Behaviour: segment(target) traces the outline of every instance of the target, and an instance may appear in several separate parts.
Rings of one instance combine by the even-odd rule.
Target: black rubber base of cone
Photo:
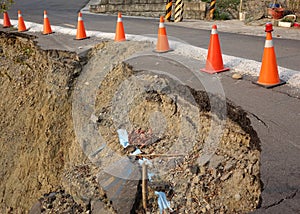
[[[270,84],[272,85],[267,84],[263,84],[256,82],[258,81],[254,82],[254,80],[252,83],[257,85],[268,89],[272,88],[286,84],[286,82],[282,80],[280,80],[280,82],[276,84]]]
[[[154,53],[165,53],[175,51],[172,49],[170,49],[166,51],[161,51],[153,50]]]
[[[229,68],[224,68],[220,70],[207,70],[204,68],[202,69],[200,69],[200,71],[205,72],[211,74],[212,74],[223,72],[228,71],[231,69]]]
[[[78,39],[74,38],[74,40],[79,40],[77,41],[88,39],[91,37],[85,37],[87,38]]]
[[[125,39],[123,40],[117,40],[119,41],[114,40],[114,42],[124,42],[128,40]]]
[[[50,35],[56,33],[54,32],[53,32],[45,34],[43,32],[40,34],[45,35]]]
[[[22,32],[26,32],[30,30],[30,28],[25,29],[27,30],[22,31],[18,31],[18,30],[17,28],[17,32],[22,33]]]

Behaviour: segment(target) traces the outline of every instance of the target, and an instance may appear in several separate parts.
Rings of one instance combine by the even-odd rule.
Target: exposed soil
[[[74,80],[78,76],[82,66],[80,60],[76,54],[62,51],[41,51],[30,36],[5,33],[1,32],[0,37],[0,94],[1,98],[0,103],[0,116],[1,120],[0,127],[0,143],[1,147],[0,156],[1,173],[0,194],[1,213],[21,213],[29,210],[33,203],[44,194],[55,190],[60,186],[62,173],[67,164],[71,162],[83,162],[85,157],[76,142],[72,124],[71,111],[71,97]]]
[[[98,120],[99,130],[109,146],[116,152],[128,155],[138,147],[143,153],[134,160],[147,157],[151,163],[147,170],[154,174],[149,184],[149,201],[148,208],[151,213],[158,211],[157,198],[153,191],[165,191],[171,202],[171,207],[174,213],[201,213],[210,212],[217,213],[248,212],[255,209],[259,205],[261,189],[259,174],[259,164],[260,160],[259,141],[245,113],[231,104],[227,104],[228,114],[221,139],[217,149],[209,161],[204,164],[200,164],[203,153],[204,145],[210,137],[209,132],[211,128],[218,128],[210,125],[211,121],[223,119],[211,114],[208,98],[205,92],[197,92],[187,87],[178,85],[175,81],[168,78],[141,72],[136,72],[123,63],[109,73],[103,81],[99,90],[97,106],[99,116]],[[115,130],[120,128],[126,129],[131,134],[144,135],[155,139],[148,144],[135,139],[130,142],[130,146],[124,149],[119,143]],[[186,96],[178,96],[176,101],[165,92],[169,86],[177,89],[180,95]],[[189,93],[195,98],[197,104],[185,98]],[[119,86],[126,81],[126,86]],[[162,86],[156,91],[157,85]],[[144,87],[138,87],[139,83]]]
[[[141,169],[137,161],[143,157],[149,159],[148,171],[152,176],[148,183],[147,211],[154,213],[158,212],[157,197],[153,191],[162,191],[166,193],[173,213],[247,213],[260,205],[261,184],[260,179],[260,143],[245,112],[228,101],[224,104],[220,98],[212,97],[220,108],[227,107],[227,116],[211,113],[208,93],[194,90],[162,75],[155,75],[147,71],[134,71],[131,66],[122,62],[124,55],[149,46],[148,44],[129,42],[118,44],[111,42],[104,42],[96,46],[89,54],[88,58],[80,58],[75,53],[53,50],[44,51],[40,49],[30,36],[0,32],[0,85],[1,89],[0,112],[1,121],[0,126],[0,162],[3,167],[0,174],[0,193],[1,213],[27,213],[32,207],[32,213],[37,210],[43,213],[60,213],[64,212],[81,213],[121,213],[109,193],[100,182],[102,171],[124,158],[132,163],[139,175]],[[99,72],[108,69],[97,90],[94,116],[97,129],[105,141],[107,147],[89,160],[77,141],[73,125],[72,104],[76,83],[84,67]],[[131,213],[145,213],[142,207],[140,176],[134,176],[137,181],[132,188],[135,189]],[[130,135],[130,145],[124,149],[120,144],[117,133],[117,129],[126,129]],[[216,129],[222,131],[220,141],[209,133]],[[213,152],[210,158],[205,158],[207,146],[211,146]],[[143,154],[135,156],[131,155],[138,147]],[[177,95],[169,94],[170,88],[176,91]],[[113,158],[107,153],[107,149],[111,150]],[[215,141],[218,141],[215,151],[213,147]],[[114,66],[105,66],[115,62]],[[120,58],[114,61],[116,55]]]

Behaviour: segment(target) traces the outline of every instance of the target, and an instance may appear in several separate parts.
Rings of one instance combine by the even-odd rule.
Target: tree
[[[0,13],[2,13],[8,10],[10,7],[14,2],[14,0],[0,0]]]

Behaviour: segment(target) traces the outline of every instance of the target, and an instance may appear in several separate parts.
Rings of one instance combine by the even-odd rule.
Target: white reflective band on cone
[[[46,14],[44,14],[44,18],[48,18]]]
[[[83,20],[82,17],[78,17],[78,21],[82,21]]]
[[[20,14],[18,14],[19,19],[21,17],[23,16]]]
[[[266,40],[265,43],[265,48],[269,48],[273,47],[273,41],[271,40]]]
[[[118,22],[122,22],[122,18],[118,18],[117,21]]]
[[[216,29],[212,29],[211,34],[217,34],[217,30]]]
[[[161,22],[159,25],[159,28],[164,28],[164,23]]]

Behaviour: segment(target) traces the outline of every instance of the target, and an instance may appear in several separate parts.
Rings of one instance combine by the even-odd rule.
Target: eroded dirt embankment
[[[1,209],[6,213],[27,212],[33,205],[44,213],[57,213],[71,209],[74,213],[89,212],[96,213],[96,207],[104,213],[121,213],[122,206],[127,204],[117,203],[114,198],[109,198],[112,190],[103,190],[117,179],[113,174],[107,178],[100,172],[114,164],[111,160],[121,163],[118,158],[125,158],[138,147],[152,163],[148,170],[154,174],[148,186],[148,209],[152,214],[158,211],[156,190],[165,192],[175,213],[244,213],[255,209],[260,203],[261,186],[260,179],[260,143],[245,112],[229,102],[225,104],[227,108],[227,118],[213,114],[210,109],[209,98],[205,92],[196,91],[165,76],[157,75],[142,71],[134,71],[130,65],[118,63],[110,67],[105,66],[114,61],[115,56],[121,57],[121,52],[132,52],[147,45],[136,45],[132,42],[116,44],[112,42],[104,42],[94,48],[89,57],[89,61],[85,62],[74,53],[53,50],[47,51],[40,50],[30,37],[23,35],[0,33],[0,80],[1,86],[0,115],[1,119],[0,128],[0,163],[3,169],[0,175],[0,193]],[[108,146],[93,157],[94,164],[87,160],[76,138],[73,126],[72,109],[72,100],[75,92],[75,85],[85,63],[85,70],[101,72],[106,67],[103,80],[98,84],[93,121]],[[223,121],[222,134],[217,148],[209,161],[199,164],[209,134],[214,122]],[[132,207],[127,208],[134,213],[143,213],[139,182],[135,182]],[[126,129],[131,135],[130,146],[125,149],[119,145],[117,133],[118,128]],[[167,92],[170,87],[191,96],[195,102],[180,96],[172,97]],[[147,144],[138,142],[145,134],[156,139]],[[106,148],[114,152],[119,157],[107,160]],[[139,156],[127,159],[140,170],[137,163]],[[85,81],[82,86],[91,84]],[[224,107],[220,100],[220,108]],[[214,102],[219,102],[217,97]],[[137,86],[142,83],[142,87]]]
[[[38,48],[31,37],[24,35],[0,33],[0,63],[1,67],[0,74],[0,109],[0,116],[1,120],[0,127],[0,143],[1,147],[0,156],[1,173],[0,194],[1,213],[5,212],[19,213],[28,211],[34,202],[45,193],[51,192],[61,185],[61,175],[67,163],[72,162],[82,162],[84,158],[81,151],[76,146],[71,115],[71,97],[74,80],[81,70],[81,64],[78,56],[74,53],[53,50],[43,51]]]

